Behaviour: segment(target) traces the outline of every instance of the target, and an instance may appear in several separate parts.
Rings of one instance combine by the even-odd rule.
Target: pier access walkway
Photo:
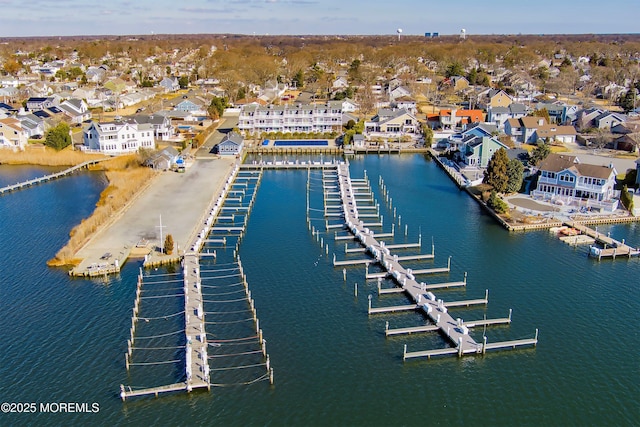
[[[66,176],[75,172],[83,168],[87,168],[92,165],[111,159],[109,156],[105,158],[102,158],[90,160],[71,167],[62,171],[36,178],[0,188],[0,195],[26,188],[45,182]]]
[[[430,350],[418,352],[407,353],[405,346],[404,359],[415,357],[427,357],[450,354],[462,355],[483,353],[488,349],[512,348],[537,344],[537,331],[535,338],[499,343],[488,345],[485,338],[483,343],[476,342],[468,333],[468,327],[461,321],[456,320],[448,313],[447,304],[426,289],[425,285],[418,283],[412,273],[406,270],[391,253],[389,249],[376,240],[372,231],[365,228],[359,216],[355,193],[351,182],[348,165],[342,164],[337,167],[340,192],[346,225],[353,235],[393,278],[396,282],[415,303],[412,309],[421,309],[434,324],[438,331],[452,343],[456,348]]]

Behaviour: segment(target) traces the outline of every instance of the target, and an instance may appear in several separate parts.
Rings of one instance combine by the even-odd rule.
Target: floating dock
[[[337,175],[347,228],[373,258],[369,261],[380,263],[386,272],[367,274],[367,278],[371,278],[391,276],[404,292],[414,303],[409,305],[375,308],[371,307],[371,296],[369,296],[369,314],[397,311],[421,310],[434,325],[429,325],[429,330],[438,330],[455,348],[431,350],[415,352],[408,352],[405,344],[403,356],[404,360],[417,357],[430,357],[438,355],[455,355],[484,354],[486,350],[516,348],[522,346],[535,346],[538,341],[537,329],[535,338],[488,344],[485,335],[482,343],[476,342],[469,334],[469,326],[461,319],[454,319],[448,312],[449,307],[479,304],[486,304],[488,300],[488,291],[484,298],[464,301],[446,303],[441,299],[437,299],[433,293],[427,290],[426,284],[416,282],[415,275],[420,271],[412,271],[404,268],[400,263],[399,256],[391,254],[390,249],[376,239],[374,233],[365,227],[358,212],[357,204],[349,173],[348,165],[337,165]],[[446,270],[450,271],[450,259]],[[499,324],[499,319],[493,321]],[[473,325],[478,325],[478,320]]]
[[[572,221],[564,224],[579,231],[581,236],[586,236],[593,239],[597,243],[603,246],[602,248],[594,246],[590,246],[589,255],[598,259],[607,258],[615,259],[618,257],[625,257],[629,258],[640,255],[640,249],[631,247],[625,243],[624,239],[621,241],[614,239],[609,236],[588,227],[578,222]],[[571,239],[566,243],[571,243]]]

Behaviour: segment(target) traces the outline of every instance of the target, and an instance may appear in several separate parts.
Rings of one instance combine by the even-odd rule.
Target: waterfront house
[[[172,125],[170,117],[164,115],[156,114],[146,115],[140,114],[125,118],[128,123],[139,125],[144,124],[148,124],[153,127],[155,139],[165,141],[170,139],[175,134],[175,127]]]
[[[0,148],[9,148],[14,150],[24,150],[24,148],[27,144],[28,140],[27,132],[22,127],[21,122],[17,119],[8,117],[10,118],[0,119]]]
[[[28,138],[41,138],[44,136],[46,128],[45,119],[34,114],[27,113],[17,115],[16,118],[21,121],[22,128],[26,133]]]
[[[138,151],[140,148],[151,149],[155,148],[154,133],[152,124],[138,124],[120,121],[101,123],[93,121],[83,134],[84,150],[99,152],[110,155],[116,155]]]
[[[239,133],[232,132],[224,136],[226,137],[217,145],[217,153],[220,155],[239,155],[244,147],[244,139]]]
[[[377,114],[370,120],[365,122],[364,132],[366,136],[372,137],[395,138],[405,136],[409,136],[416,139],[419,135],[420,125],[415,116],[406,110],[402,109],[397,110],[385,109],[379,109]]]
[[[485,136],[481,137],[473,134],[469,134],[463,138],[462,145],[458,154],[460,160],[466,167],[485,168],[487,167],[489,161],[495,152],[501,148],[508,150],[508,147],[497,139],[492,137]]]
[[[615,186],[617,170],[611,167],[580,163],[578,157],[568,155],[552,153],[537,166],[540,172],[536,189],[531,193],[533,197],[553,202],[559,204],[589,207],[609,212],[616,210],[618,206],[617,193]]]
[[[323,105],[319,104],[268,105],[264,106],[252,104],[242,106],[239,116],[238,129],[246,135],[267,132],[275,132],[290,133],[297,132],[310,133],[339,132],[342,127],[342,101],[329,101]]]

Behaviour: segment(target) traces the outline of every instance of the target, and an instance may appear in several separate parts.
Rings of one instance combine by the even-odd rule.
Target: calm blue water
[[[77,423],[100,425],[176,425],[190,423],[209,425],[386,425],[634,425],[640,415],[636,397],[640,391],[639,338],[640,291],[638,287],[640,259],[597,262],[586,257],[586,248],[570,248],[546,232],[510,234],[493,222],[465,193],[459,191],[435,164],[419,156],[361,156],[351,161],[351,176],[362,178],[365,168],[382,209],[386,207],[378,186],[378,175],[382,175],[400,219],[396,219],[396,242],[415,241],[422,232],[424,252],[429,252],[432,237],[437,257],[431,262],[414,263],[416,267],[443,266],[452,255],[452,273],[425,279],[435,281],[461,280],[468,271],[468,289],[436,292],[446,300],[478,298],[490,289],[488,307],[454,311],[464,319],[507,316],[509,308],[514,308],[512,325],[486,329],[489,341],[531,337],[540,328],[540,344],[534,349],[495,353],[475,358],[450,358],[402,363],[402,348],[405,343],[412,351],[446,346],[440,336],[428,334],[385,339],[384,324],[388,320],[392,327],[420,325],[425,319],[416,313],[367,316],[367,294],[373,294],[373,306],[404,304],[403,296],[376,296],[376,282],[366,282],[363,267],[348,268],[346,284],[341,269],[331,267],[332,252],[344,260],[343,244],[335,245],[328,234],[329,256],[311,236],[305,218],[307,171],[266,171],[239,250],[275,372],[275,386],[262,382],[252,385],[122,403],[117,396],[119,384],[153,385],[127,375],[124,362],[138,263],[128,262],[119,276],[96,280],[70,279],[64,270],[46,268],[45,263],[63,245],[72,226],[90,213],[105,183],[102,174],[87,172],[0,197],[1,245],[6,248],[0,260],[0,328],[5,342],[0,347],[0,402],[99,402],[98,414],[0,414],[0,425],[55,425]],[[640,246],[638,224],[607,227],[613,235]],[[321,208],[321,183],[318,171],[311,178],[311,208]],[[0,179],[14,182],[17,169],[1,166]],[[385,232],[389,230],[394,211],[385,208]],[[311,213],[313,223],[320,226],[320,212]],[[481,337],[483,331],[472,331],[473,337]]]
[[[328,140],[275,140],[274,146],[328,146]]]

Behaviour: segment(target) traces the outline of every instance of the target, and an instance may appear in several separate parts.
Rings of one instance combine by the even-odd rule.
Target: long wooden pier
[[[41,183],[50,181],[73,173],[83,168],[85,168],[103,161],[111,159],[108,156],[107,158],[103,158],[86,161],[59,172],[28,180],[18,183],[0,188],[0,195],[36,185]]]
[[[426,284],[418,283],[415,279],[414,272],[406,269],[401,265],[397,256],[392,255],[389,248],[377,241],[372,231],[364,227],[363,222],[358,215],[356,198],[351,182],[348,165],[337,165],[337,175],[347,228],[373,258],[370,262],[379,262],[386,272],[380,274],[385,276],[390,274],[393,279],[414,303],[409,305],[378,308],[371,308],[371,295],[369,301],[369,313],[409,310],[422,310],[437,329],[455,348],[432,350],[408,353],[405,345],[403,360],[418,357],[429,357],[437,355],[453,355],[482,354],[487,350],[492,349],[513,348],[537,344],[537,330],[535,338],[529,339],[488,344],[485,336],[482,343],[478,343],[468,334],[469,328],[461,319],[454,319],[448,312],[448,307],[463,305],[484,304],[488,301],[488,292],[485,298],[454,303],[446,303],[441,299],[437,299],[434,294],[426,289]],[[446,270],[450,270],[450,261]]]

